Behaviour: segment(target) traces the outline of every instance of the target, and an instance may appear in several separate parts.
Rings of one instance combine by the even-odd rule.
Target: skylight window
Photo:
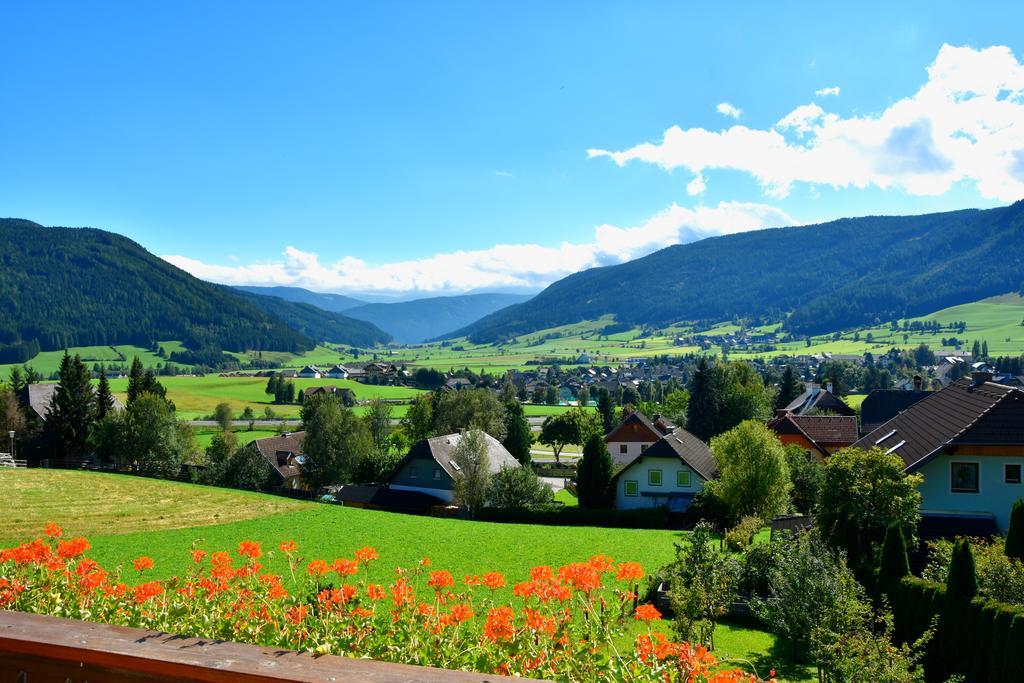
[[[880,438],[875,442],[875,445],[878,445],[896,434],[897,430],[894,429]]]
[[[461,467],[454,461],[453,460],[449,460],[450,463],[453,468],[457,471],[461,471]]]
[[[886,451],[886,454],[891,454],[898,449],[903,446],[906,442],[905,440],[901,440],[900,442]]]

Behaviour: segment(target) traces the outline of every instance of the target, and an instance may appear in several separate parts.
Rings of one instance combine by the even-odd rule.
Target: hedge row
[[[921,636],[934,621],[936,630],[926,649],[925,671],[929,681],[945,681],[951,674],[962,674],[968,681],[985,682],[1024,681],[1024,610],[1008,604],[980,599],[947,602],[945,586],[908,576],[890,594],[897,639],[903,642],[912,642]]]
[[[554,505],[525,508],[483,508],[479,513],[477,518],[486,521],[509,523],[522,523],[546,525],[577,526],[593,526],[617,528],[662,529],[670,528],[673,520],[669,513],[663,508],[633,510],[593,509]]]

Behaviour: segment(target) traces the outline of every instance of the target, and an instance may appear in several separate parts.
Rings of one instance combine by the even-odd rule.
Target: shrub
[[[972,539],[971,552],[975,562],[979,597],[1024,607],[1024,562],[1005,556],[1003,539],[996,537],[990,540]],[[928,543],[929,561],[922,573],[922,578],[938,583],[945,584],[948,578],[954,543],[946,539]]]
[[[909,562],[905,540],[902,530],[898,525],[891,525],[887,530],[883,544],[879,572],[879,587],[883,590],[887,591],[901,579],[910,574]]]
[[[1019,560],[1024,560],[1024,499],[1018,499],[1014,504],[1011,511],[1010,520],[1004,547],[1005,553],[1007,557]]]
[[[974,597],[978,591],[978,584],[974,560],[970,543],[967,539],[960,539],[954,544],[946,586],[946,593],[947,599],[952,601],[961,600],[968,600]]]
[[[750,545],[755,535],[764,525],[763,521],[759,518],[755,516],[746,516],[734,527],[725,533],[725,541],[726,545],[729,549],[737,552],[741,552],[747,549]]]
[[[507,508],[523,508],[532,505],[541,505],[553,503],[554,495],[551,487],[541,481],[528,465],[519,467],[502,467],[500,471],[491,477],[487,495],[488,504],[498,507]]]

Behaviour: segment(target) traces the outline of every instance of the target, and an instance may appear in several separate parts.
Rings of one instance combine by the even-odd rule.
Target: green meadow
[[[110,569],[121,567],[127,581],[136,581],[139,575],[130,567],[133,559],[145,554],[156,562],[145,578],[165,578],[190,571],[192,549],[235,551],[241,540],[259,541],[265,553],[261,560],[270,572],[288,573],[287,561],[276,548],[281,541],[294,540],[304,561],[352,556],[355,549],[368,545],[377,549],[380,559],[369,568],[368,580],[389,583],[397,566],[412,567],[429,557],[431,569],[448,569],[456,577],[500,570],[509,584],[495,593],[496,601],[512,600],[511,585],[528,578],[530,567],[582,561],[597,553],[639,562],[650,572],[672,560],[675,542],[685,541],[686,532],[504,524],[405,515],[291,500],[268,495],[104,473],[39,470],[0,471],[10,513],[0,532],[0,544],[11,544],[37,537],[48,520],[62,525],[66,536],[86,535],[93,546],[88,555]],[[776,647],[775,636],[760,629],[722,623],[716,632],[716,654],[721,660],[739,659],[754,663],[763,674],[775,667],[782,681],[813,681],[811,669],[792,664]],[[669,631],[672,625],[664,621],[659,629]]]

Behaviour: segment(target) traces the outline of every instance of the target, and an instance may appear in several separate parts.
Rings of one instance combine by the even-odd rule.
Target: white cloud
[[[1024,66],[1008,47],[973,48],[944,45],[927,71],[928,79],[914,95],[898,100],[878,114],[845,118],[809,103],[796,108],[770,128],[758,129],[739,125],[717,132],[699,128],[683,129],[676,125],[666,131],[661,142],[641,144],[623,151],[588,150],[589,157],[610,157],[620,166],[635,160],[659,165],[668,170],[682,167],[699,176],[709,169],[735,169],[754,176],[768,195],[785,197],[795,183],[815,183],[840,188],[896,188],[915,195],[941,195],[960,182],[973,181],[982,197],[1011,202],[1024,196],[1024,173],[1020,170],[1024,151]]]
[[[494,175],[498,177],[509,178],[513,179],[517,176],[512,172],[504,170],[495,170]]]
[[[816,90],[815,94],[819,96],[838,96],[840,93],[840,86],[833,86],[831,87],[827,87]]]
[[[486,250],[450,252],[422,259],[374,265],[350,256],[331,264],[320,263],[319,255],[288,246],[279,261],[242,265],[216,265],[179,255],[166,255],[164,259],[202,279],[228,284],[292,285],[320,291],[435,292],[457,292],[483,288],[542,287],[556,280],[589,267],[625,262],[664,247],[710,236],[776,226],[794,225],[798,222],[781,210],[765,204],[737,202],[722,202],[715,206],[683,207],[673,204],[639,226],[623,227],[605,224],[595,227],[593,241],[584,243],[563,243],[555,248],[531,244],[500,244]]]
[[[703,176],[698,174],[686,187],[687,193],[692,196],[699,195],[705,191],[706,185]]]
[[[723,102],[718,104],[716,108],[717,112],[725,116],[735,119],[739,119],[742,114],[742,110],[727,102]]]

